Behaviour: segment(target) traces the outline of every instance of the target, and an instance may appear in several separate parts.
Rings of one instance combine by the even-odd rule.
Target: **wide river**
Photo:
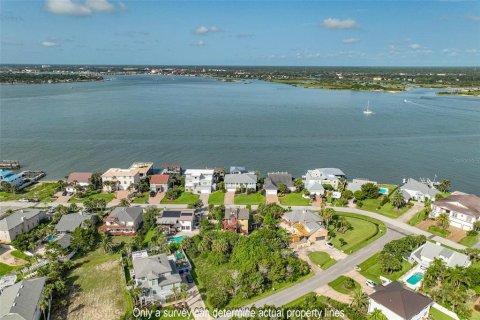
[[[110,167],[125,167],[136,161],[152,161],[158,166],[163,163],[180,163],[187,168],[245,166],[250,169],[259,169],[264,175],[269,171],[288,171],[298,177],[308,169],[323,167],[340,167],[349,178],[366,177],[382,182],[400,183],[404,177],[446,178],[451,180],[453,189],[480,194],[480,100],[475,98],[444,96],[436,96],[434,90],[422,89],[399,93],[362,92],[309,89],[256,81],[247,84],[241,82],[231,83],[202,78],[184,77],[131,76],[127,77],[114,77],[112,81],[40,85],[0,85],[0,158],[19,160],[26,168],[46,171],[48,180],[62,178],[72,171],[102,171]],[[375,115],[365,116],[363,110],[368,100]]]

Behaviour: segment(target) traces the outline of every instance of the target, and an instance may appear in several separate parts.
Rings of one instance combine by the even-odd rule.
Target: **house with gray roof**
[[[474,229],[475,222],[480,221],[480,197],[472,194],[468,194],[456,191],[447,197],[432,203],[432,210],[430,215],[433,219],[446,212],[449,215],[450,225],[468,231]]]
[[[55,231],[60,234],[72,233],[75,229],[84,225],[87,220],[92,223],[96,223],[96,215],[91,213],[76,212],[78,213],[73,213],[67,214],[62,216],[59,221],[55,227]]]
[[[237,174],[226,174],[224,179],[225,187],[228,192],[234,192],[238,190],[248,189],[257,190],[257,175],[250,173],[239,173]]]
[[[431,200],[435,200],[435,196],[441,193],[435,188],[425,183],[416,180],[411,178],[409,178],[406,183],[401,186],[400,189],[406,201],[412,199],[418,201],[423,202],[427,199]]]
[[[384,286],[379,285],[375,287],[375,292],[369,295],[369,305],[368,312],[371,313],[376,309],[380,310],[387,319],[392,320],[415,320],[428,319],[430,307],[433,303],[432,299],[417,292],[408,289],[398,282],[394,281]]]
[[[317,214],[311,211],[307,210],[293,210],[285,213],[282,217],[282,221],[279,225],[283,228],[289,233],[298,237],[307,239],[311,242],[321,240],[325,240],[328,232],[324,227],[323,223],[323,219]]]
[[[350,183],[349,181],[347,185],[347,190],[354,192],[362,189],[360,188],[365,184],[370,183],[374,185],[377,185],[377,182],[366,179],[360,178],[355,178],[357,179],[353,179]]]
[[[432,263],[434,259],[440,259],[444,262],[447,267],[454,267],[458,266],[463,267],[468,267],[471,263],[467,255],[442,246],[428,241],[410,254],[409,261],[411,263],[417,263],[421,266],[427,268]]]
[[[135,235],[138,229],[143,221],[143,207],[133,206],[131,207],[115,207],[112,211],[108,216],[104,218],[106,233],[113,235]]]
[[[174,256],[168,256],[165,254],[160,254],[149,256],[145,251],[145,254],[134,256],[132,256],[132,260],[134,275],[135,287],[143,289],[140,297],[146,300],[160,301],[161,303],[165,303],[173,296],[173,287],[179,287],[182,282],[182,279],[178,272],[175,262]]]
[[[345,173],[341,169],[335,168],[316,168],[318,169],[308,170],[302,178],[306,189],[312,194],[323,194],[322,190],[317,186],[321,185],[323,190],[323,185],[329,184],[335,189],[337,189],[341,178],[346,178]]]
[[[229,173],[232,174],[237,174],[248,173],[248,172],[245,167],[237,166],[231,166],[229,170]]]
[[[285,184],[290,191],[295,191],[296,188],[294,187],[293,183],[293,179],[292,175],[286,172],[276,172],[272,173],[268,173],[267,177],[265,179],[263,188],[264,187],[267,195],[276,195],[278,190],[278,186],[281,184]]]
[[[46,277],[33,279],[23,280],[11,286],[5,288],[0,296],[0,320],[39,320],[41,316],[42,312],[40,308],[40,304],[44,287],[46,282]]]
[[[15,240],[16,236],[20,234],[26,233],[30,231],[34,228],[38,226],[42,220],[47,218],[47,212],[43,210],[29,208],[25,208],[17,211],[0,220],[0,242],[9,243]]]

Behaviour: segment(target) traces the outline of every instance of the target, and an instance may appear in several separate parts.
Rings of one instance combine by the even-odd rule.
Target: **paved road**
[[[254,305],[258,306],[269,305],[274,305],[279,307],[288,303],[308,293],[312,292],[316,289],[331,282],[339,276],[349,272],[353,269],[355,265],[359,264],[374,254],[382,250],[385,244],[391,241],[405,236],[409,234],[395,228],[387,228],[386,234],[370,244],[344,259],[338,262],[330,268],[296,285],[248,305],[250,307]]]

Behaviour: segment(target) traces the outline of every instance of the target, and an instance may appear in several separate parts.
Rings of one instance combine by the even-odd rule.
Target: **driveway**
[[[413,202],[414,204],[410,209],[399,217],[396,219],[398,220],[405,223],[409,223],[407,222],[412,218],[419,212],[424,209],[424,205],[422,203],[418,202]]]
[[[225,206],[230,205],[234,205],[234,202],[235,192],[231,191],[232,192],[226,192],[225,195],[224,200],[224,204]]]
[[[331,298],[335,300],[346,304],[350,304],[352,300],[351,296],[341,293],[337,291],[332,288],[327,284],[319,288],[314,291],[317,295],[330,297]]]
[[[187,300],[186,301],[194,317],[194,319],[199,320],[208,320],[212,319],[207,312],[207,310],[198,289],[195,284],[196,283],[187,283],[186,281],[184,282],[188,284],[189,288],[188,293],[189,291],[189,296]]]
[[[115,199],[109,202],[109,205],[114,206],[120,204],[120,201],[123,199],[128,199],[128,195],[130,194],[130,191],[126,190],[118,190],[120,191],[115,191]]]
[[[151,204],[155,205],[159,205],[161,201],[162,201],[165,196],[165,192],[159,192],[153,197],[149,197],[148,203]]]
[[[363,291],[368,295],[375,292],[375,290],[371,287],[367,286],[365,282],[367,279],[357,271],[353,270],[349,272],[346,275],[344,275],[353,279],[358,282],[361,286]]]
[[[201,193],[199,198],[203,203],[203,207],[208,207],[208,201],[210,194],[207,194]]]
[[[349,256],[335,248],[329,248],[325,246],[325,241],[315,241],[311,246],[298,249],[295,249],[295,251],[300,258],[308,263],[312,268],[316,272],[323,270],[310,261],[308,254],[315,252],[322,251],[328,253],[334,260],[339,261],[344,259]]]
[[[69,199],[73,196],[69,195],[65,195],[67,196],[60,195],[55,201],[56,204],[64,204],[68,203]]]
[[[269,203],[275,203],[280,205],[280,203],[277,195],[267,194],[266,197],[266,202]]]

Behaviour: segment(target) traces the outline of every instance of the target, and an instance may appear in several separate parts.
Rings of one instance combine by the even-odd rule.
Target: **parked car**
[[[326,242],[325,245],[327,248],[333,249],[334,247],[334,245],[330,242]]]
[[[29,200],[25,198],[22,198],[17,201],[19,202],[25,203],[29,202]]]
[[[377,284],[371,280],[368,280],[368,278],[365,282],[366,285],[370,287],[374,288]]]
[[[189,274],[186,275],[186,280],[188,283],[192,283],[194,282],[193,277]]]
[[[356,265],[354,268],[355,271],[361,271],[361,269],[359,265]]]

